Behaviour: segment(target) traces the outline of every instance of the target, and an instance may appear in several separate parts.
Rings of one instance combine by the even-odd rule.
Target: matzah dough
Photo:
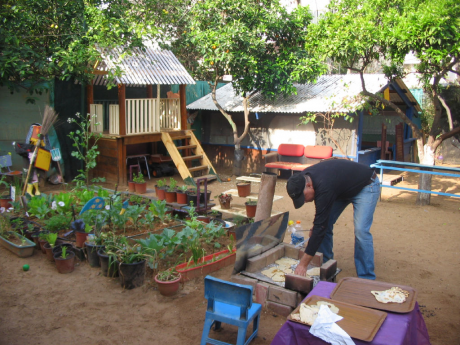
[[[401,303],[405,302],[407,297],[409,296],[409,292],[402,289],[398,287],[393,287],[389,289],[384,291],[371,291],[371,292],[375,297],[378,302],[385,303]]]
[[[272,280],[276,282],[285,282],[285,273],[281,271],[278,272],[277,272],[272,276]]]
[[[307,271],[307,275],[312,276],[319,276],[320,274],[320,269],[319,267],[316,267],[312,268],[308,270]]]
[[[283,258],[276,260],[275,263],[279,265],[286,266],[290,266],[298,264],[299,260],[291,259],[293,258],[284,257]]]
[[[322,301],[318,301],[316,305],[306,305],[305,303],[301,303],[299,310],[299,313],[291,314],[291,318],[294,320],[300,321],[310,326],[314,323],[316,319],[321,305],[327,305],[333,313],[338,314],[339,310],[335,305],[328,302]]]

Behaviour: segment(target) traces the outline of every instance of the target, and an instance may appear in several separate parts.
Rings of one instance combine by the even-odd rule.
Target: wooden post
[[[87,112],[89,115],[90,111],[90,105],[93,104],[94,104],[94,99],[93,86],[92,81],[90,85],[89,83],[86,87],[87,95]]]
[[[126,135],[126,108],[125,104],[126,98],[126,89],[124,84],[118,84],[118,93],[119,113],[119,135],[123,136]]]
[[[153,89],[152,85],[147,85],[147,98],[153,98]]]
[[[181,124],[181,130],[186,130],[187,128],[187,119],[186,100],[186,85],[182,84],[179,87],[180,100],[180,104]]]
[[[117,150],[118,172],[118,182],[119,186],[123,186],[127,185],[127,181],[126,174],[127,176],[126,153],[126,146],[124,143],[124,138],[117,138]]]
[[[160,84],[157,84],[157,97],[155,113],[155,121],[156,127],[158,132],[161,132],[160,113],[160,93],[161,89],[160,88]]]
[[[275,190],[276,185],[277,175],[273,173],[268,173],[266,172],[262,174],[258,200],[257,204],[256,213],[254,219],[255,223],[256,222],[263,219],[269,218],[271,215]]]

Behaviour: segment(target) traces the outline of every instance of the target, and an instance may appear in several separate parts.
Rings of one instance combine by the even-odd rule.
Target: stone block
[[[284,256],[298,260],[299,258],[299,252],[300,250],[293,245],[289,244],[284,244],[285,251]]]
[[[272,264],[273,263],[277,260],[283,257],[285,253],[284,246],[281,245],[271,249],[262,254],[261,257],[265,257],[266,259],[266,265]]]
[[[307,294],[298,293],[298,297],[297,306],[301,304],[299,303],[303,303],[301,302],[306,298]]]
[[[268,309],[274,312],[279,315],[286,317],[294,310],[294,308],[289,306],[278,303],[271,301],[267,301],[267,309]]]
[[[246,265],[245,271],[248,272],[252,273],[260,271],[263,268],[268,265],[267,262],[267,257],[262,254],[262,255],[257,256],[251,258],[247,260]]]
[[[320,280],[324,281],[330,279],[335,273],[337,269],[337,261],[332,259],[322,265],[320,269]]]
[[[322,266],[323,262],[323,254],[319,252],[317,252],[313,258],[311,262],[312,265],[316,267],[318,267]]]
[[[270,286],[270,287],[268,295],[268,300],[271,301],[281,304],[287,305],[291,307],[296,307],[297,305],[297,298],[298,300],[297,294],[299,294],[295,291],[293,291],[277,286]]]
[[[231,276],[231,282],[244,285],[249,285],[253,287],[253,293],[255,293],[256,287],[258,281],[259,280],[244,276],[240,274],[236,274]]]
[[[263,282],[259,282],[256,284],[255,293],[255,301],[263,306],[265,306],[268,297],[268,293],[270,286],[269,284]]]
[[[314,280],[312,278],[304,277],[298,275],[292,274],[286,274],[285,276],[286,280],[285,281],[285,285],[286,289],[287,289],[299,292],[304,294],[308,294],[313,288],[313,282]]]

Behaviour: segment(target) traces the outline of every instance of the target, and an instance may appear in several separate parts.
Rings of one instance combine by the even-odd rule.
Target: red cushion
[[[265,164],[265,167],[268,168],[283,169],[287,170],[291,170],[292,168],[293,167],[298,165],[301,163],[291,162],[271,162],[273,163],[269,163]]]
[[[331,158],[333,150],[332,147],[328,146],[306,146],[304,150],[304,153],[305,157],[315,159],[324,159]]]
[[[304,146],[299,144],[280,144],[278,150],[278,154],[280,155],[296,157],[300,157],[304,155]]]

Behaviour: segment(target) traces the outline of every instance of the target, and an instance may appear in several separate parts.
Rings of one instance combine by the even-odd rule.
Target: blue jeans
[[[325,236],[318,250],[319,252],[323,253],[324,261],[334,258],[333,249],[333,226],[345,208],[351,203],[353,204],[354,214],[354,225],[355,241],[354,254],[355,266],[358,277],[368,279],[375,280],[374,265],[374,259],[373,238],[370,230],[373,220],[373,216],[380,193],[380,183],[377,176],[372,183],[366,186],[355,196],[348,199],[335,201],[332,207]]]

